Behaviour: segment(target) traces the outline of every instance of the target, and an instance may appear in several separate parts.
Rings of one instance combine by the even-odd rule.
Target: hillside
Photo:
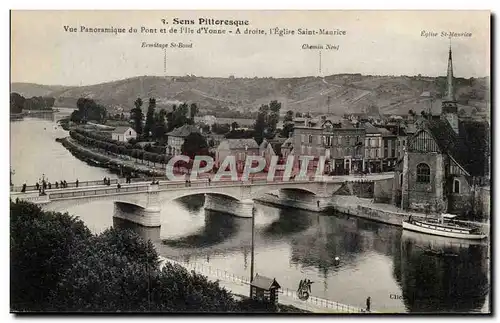
[[[17,92],[23,96],[28,98],[36,96],[49,96],[53,93],[58,91],[62,91],[71,88],[67,86],[53,85],[45,85],[30,83],[11,83],[11,92]]]
[[[278,78],[211,78],[190,76],[182,77],[165,77],[143,76],[89,86],[73,87],[50,86],[22,83],[12,83],[12,92],[20,92],[23,96],[48,95],[56,97],[56,106],[74,106],[78,98],[85,97],[92,98],[110,108],[122,107],[126,112],[133,107],[134,100],[139,96],[143,98],[155,97],[159,107],[169,106],[174,103],[183,101],[196,102],[204,114],[227,108],[244,112],[256,111],[260,105],[275,99],[283,103],[282,111],[289,110],[316,113],[327,113],[330,105],[330,112],[339,115],[348,113],[390,114],[407,113],[410,108],[417,112],[429,108],[429,99],[420,97],[423,91],[430,91],[434,99],[433,106],[439,106],[438,102],[444,92],[445,78],[393,76],[366,76],[359,74],[341,74],[324,77]],[[473,105],[480,110],[484,109],[489,92],[489,78],[472,79],[463,79],[457,78],[455,82],[457,100],[465,110],[471,110]]]

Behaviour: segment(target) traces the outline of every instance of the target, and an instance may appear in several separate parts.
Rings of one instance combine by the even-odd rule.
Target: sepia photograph
[[[10,279],[10,313],[159,313],[311,315],[318,314],[357,316],[439,314],[492,315],[491,203],[491,11],[470,10],[223,10],[10,10]]]

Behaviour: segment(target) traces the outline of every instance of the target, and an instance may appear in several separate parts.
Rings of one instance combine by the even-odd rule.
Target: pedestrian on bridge
[[[371,297],[368,297],[366,300],[366,311],[369,312],[370,312],[371,304]]]
[[[55,188],[58,189],[59,187],[59,185],[57,181],[55,183]]]
[[[48,182],[48,189],[51,189],[51,184],[52,183]]]
[[[36,186],[36,190],[39,190],[40,188],[40,184],[37,182],[35,186]]]
[[[117,186],[118,189],[122,188],[121,187],[120,183],[118,183]]]
[[[103,182],[104,185],[107,185],[107,179],[108,178],[104,177]]]
[[[77,188],[79,185],[79,181],[77,178],[75,183],[76,185]]]
[[[22,186],[21,192],[23,193],[26,192],[26,186],[27,186],[25,182]]]
[[[67,188],[67,183],[65,179],[63,182],[65,188]]]
[[[210,187],[211,183],[211,179],[209,176],[208,180],[208,184]]]

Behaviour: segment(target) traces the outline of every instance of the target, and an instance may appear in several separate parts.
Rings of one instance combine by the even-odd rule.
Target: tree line
[[[134,103],[134,107],[130,112],[130,120],[139,137],[143,139],[151,139],[159,141],[164,141],[166,138],[166,134],[176,128],[188,124],[194,124],[194,117],[198,112],[198,106],[194,103],[188,105],[187,103],[183,103],[178,106],[173,104],[172,111],[168,112],[164,109],[156,112],[156,99],[150,97],[146,114],[145,116],[142,110],[143,101],[141,98],[137,98]]]
[[[81,220],[67,213],[45,212],[37,205],[21,201],[10,201],[10,226],[11,230],[10,243],[10,305],[12,311],[47,312],[51,311],[68,312],[222,312],[275,311],[276,307],[249,300],[236,301],[228,290],[219,286],[218,282],[209,281],[205,276],[190,272],[180,266],[167,263],[160,268],[159,257],[152,243],[144,240],[132,230],[110,228],[99,234],[92,234]]]
[[[21,113],[23,109],[26,110],[51,110],[55,102],[55,98],[51,97],[44,97],[38,96],[27,98],[18,93],[14,92],[10,94],[10,113]]]
[[[145,160],[153,163],[153,167],[157,163],[167,164],[171,157],[171,156],[165,154],[165,147],[155,147],[150,145],[146,145],[143,150],[141,146],[115,140],[111,139],[99,134],[79,129],[74,129],[69,132],[71,138],[85,145],[122,155],[126,155],[136,159],[136,161],[141,160]]]

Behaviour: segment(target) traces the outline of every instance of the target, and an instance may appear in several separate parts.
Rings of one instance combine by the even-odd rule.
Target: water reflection
[[[489,291],[487,273],[487,245],[458,240],[454,241],[446,239],[413,233],[405,231],[402,238],[400,272],[396,277],[402,288],[405,305],[410,312],[468,312],[482,309]]]
[[[220,243],[236,235],[239,231],[241,222],[248,222],[248,219],[237,218],[237,217],[217,212],[205,210],[205,225],[198,232],[176,239],[163,239],[163,243],[171,247],[186,248],[206,248]]]
[[[295,209],[293,211],[289,209],[278,209],[278,218],[267,226],[261,229],[263,237],[267,240],[282,239],[284,236],[296,234],[304,231],[308,229],[318,217],[311,216],[311,212],[304,211]]]

